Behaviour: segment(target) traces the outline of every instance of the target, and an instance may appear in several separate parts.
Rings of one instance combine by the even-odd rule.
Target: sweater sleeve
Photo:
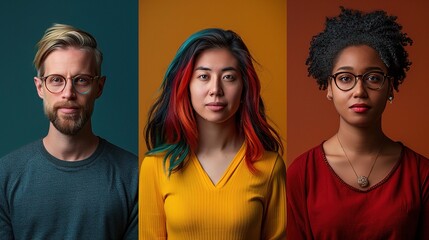
[[[10,219],[9,212],[7,208],[7,203],[5,197],[6,196],[5,192],[3,188],[4,183],[2,182],[1,181],[0,192],[0,239],[6,239],[4,240],[14,239],[13,237],[13,233],[11,224]]]
[[[135,191],[133,197],[133,203],[132,208],[130,212],[128,223],[125,234],[123,238],[125,240],[136,240],[138,237],[138,225],[137,227],[138,221],[138,195]],[[135,178],[134,178],[136,182],[138,181],[137,177]],[[134,187],[137,189],[137,186]]]
[[[164,209],[164,202],[160,187],[160,178],[163,173],[162,164],[162,159],[152,156],[144,157],[140,170],[139,191],[139,239],[159,239],[167,239],[166,225],[166,221]]]
[[[9,204],[7,200],[7,185],[8,179],[6,176],[9,174],[6,174],[4,161],[5,162],[4,158],[0,158],[0,167],[1,165],[0,172],[0,239],[10,240],[14,239],[13,235],[13,231],[11,223],[10,215]]]
[[[309,222],[307,211],[306,198],[306,180],[305,178],[307,169],[306,168],[306,163],[308,155],[304,154],[297,158],[290,166],[287,170],[287,201],[287,239],[302,240],[313,239],[310,227]]]
[[[286,170],[285,165],[282,158],[278,156],[275,163],[268,188],[268,200],[266,208],[266,214],[264,217],[263,221],[262,239],[267,240],[278,240],[286,238],[286,184]]]

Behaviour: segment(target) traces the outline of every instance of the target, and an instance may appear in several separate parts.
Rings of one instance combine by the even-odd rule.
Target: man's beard
[[[58,109],[62,107],[68,107],[75,106],[82,107],[75,104],[68,102],[62,103],[58,103],[51,107],[44,102],[44,110],[45,114],[52,123],[57,130],[63,134],[72,136],[77,134],[85,125],[91,117],[93,109],[93,106],[84,106],[83,108],[79,108],[78,116],[74,114],[69,116],[68,115],[64,115],[60,117],[58,115]]]

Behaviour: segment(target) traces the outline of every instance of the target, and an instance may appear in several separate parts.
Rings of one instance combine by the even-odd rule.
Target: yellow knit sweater
[[[286,211],[285,176],[286,172],[283,160],[277,153],[267,152],[253,165],[258,169],[258,173],[252,174],[247,167],[244,158],[246,148],[244,143],[217,184],[213,184],[193,153],[184,168],[168,177],[163,168],[163,156],[148,156],[144,158],[140,171],[139,194],[139,239],[199,240],[203,239],[224,240],[248,240],[285,239]]]

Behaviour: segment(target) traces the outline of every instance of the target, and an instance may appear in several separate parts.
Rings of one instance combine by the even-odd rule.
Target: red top
[[[338,177],[328,163],[321,144],[298,157],[287,170],[287,236],[289,240],[309,239],[344,240],[363,239],[370,240],[429,239],[429,160],[404,146],[401,153],[401,158],[386,178],[379,183],[365,190],[361,190],[348,185]]]

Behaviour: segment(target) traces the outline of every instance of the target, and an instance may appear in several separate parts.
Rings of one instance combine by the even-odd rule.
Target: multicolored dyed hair
[[[283,147],[279,135],[267,121],[263,102],[260,95],[260,82],[253,65],[253,59],[248,49],[238,34],[232,31],[214,28],[199,31],[190,36],[179,48],[175,57],[169,66],[164,77],[161,87],[161,93],[149,112],[148,122],[145,129],[145,139],[148,150],[147,155],[165,154],[164,165],[168,167],[169,173],[181,169],[190,153],[195,152],[197,148],[199,135],[196,122],[195,114],[190,101],[189,85],[193,73],[195,61],[199,55],[206,50],[216,48],[228,49],[238,61],[239,67],[243,82],[242,106],[237,110],[236,119],[237,127],[245,137],[246,148],[245,159],[247,165],[252,172],[257,172],[252,163],[261,158],[265,150],[268,151],[283,152]]]

